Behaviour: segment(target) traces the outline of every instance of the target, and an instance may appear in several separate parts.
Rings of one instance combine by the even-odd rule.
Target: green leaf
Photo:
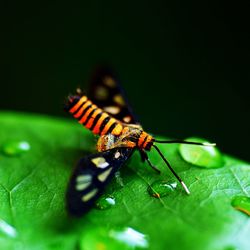
[[[186,195],[179,186],[167,196],[158,199],[150,196],[147,190],[150,185],[159,179],[164,181],[174,179],[157,154],[152,150],[149,155],[152,161],[163,172],[160,176],[145,164],[141,162],[139,154],[135,153],[127,165],[122,168],[121,175],[123,188],[115,178],[107,188],[105,194],[114,197],[115,205],[103,210],[94,208],[87,214],[81,218],[73,218],[67,215],[64,196],[72,170],[80,158],[94,151],[96,140],[92,134],[74,121],[35,115],[12,113],[0,113],[0,148],[12,141],[27,141],[31,148],[24,153],[16,155],[7,155],[2,152],[0,156],[0,249],[89,249],[85,246],[91,245],[92,250],[97,249],[113,249],[109,232],[115,232],[121,228],[131,228],[145,235],[150,249],[215,250],[237,249],[244,250],[249,249],[250,221],[247,215],[233,208],[231,201],[236,196],[250,196],[250,167],[247,163],[224,155],[225,166],[217,169],[204,169],[198,168],[184,161],[178,153],[178,145],[160,145],[159,147],[175,169],[184,180],[191,192],[190,196]]]

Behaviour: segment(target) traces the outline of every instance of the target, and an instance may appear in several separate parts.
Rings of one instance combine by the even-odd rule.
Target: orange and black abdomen
[[[91,102],[85,95],[81,96],[75,95],[77,96],[71,96],[68,98],[69,100],[68,104],[66,106],[66,110],[71,113],[74,117],[74,118],[78,119],[79,123],[89,129],[95,134],[103,135],[111,133],[111,134],[116,135],[120,135],[121,132],[123,128],[120,122],[115,119]]]

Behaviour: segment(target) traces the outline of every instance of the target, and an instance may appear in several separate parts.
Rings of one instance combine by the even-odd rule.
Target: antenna
[[[173,144],[177,143],[182,144],[189,144],[193,145],[206,146],[216,146],[216,143],[200,142],[182,141],[184,140],[167,140],[165,141],[157,140],[155,138],[154,142],[159,143]]]

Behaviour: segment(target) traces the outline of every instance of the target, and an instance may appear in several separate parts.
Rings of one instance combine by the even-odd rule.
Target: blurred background
[[[70,117],[63,112],[64,97],[78,86],[87,87],[89,78],[96,65],[106,63],[112,66],[118,74],[132,106],[147,131],[175,138],[183,138],[196,135],[217,142],[220,148],[225,152],[246,160],[250,161],[249,144],[250,137],[249,54],[250,35],[249,30],[249,1],[240,1],[232,3],[215,2],[163,1],[99,1],[93,0],[63,3],[59,1],[41,2],[6,1],[1,9],[2,26],[1,31],[1,77],[0,106],[1,110],[12,110],[39,113],[62,117]]]

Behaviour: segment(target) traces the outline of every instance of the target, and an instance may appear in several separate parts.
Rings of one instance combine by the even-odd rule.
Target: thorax
[[[106,135],[102,135],[99,139],[97,143],[97,150],[101,152],[101,151],[105,151],[116,147],[123,147],[136,148],[136,147],[140,149],[150,150],[151,147],[153,143],[154,138],[144,131],[140,125],[128,124],[123,124],[123,128],[120,133],[119,135],[108,134]]]

